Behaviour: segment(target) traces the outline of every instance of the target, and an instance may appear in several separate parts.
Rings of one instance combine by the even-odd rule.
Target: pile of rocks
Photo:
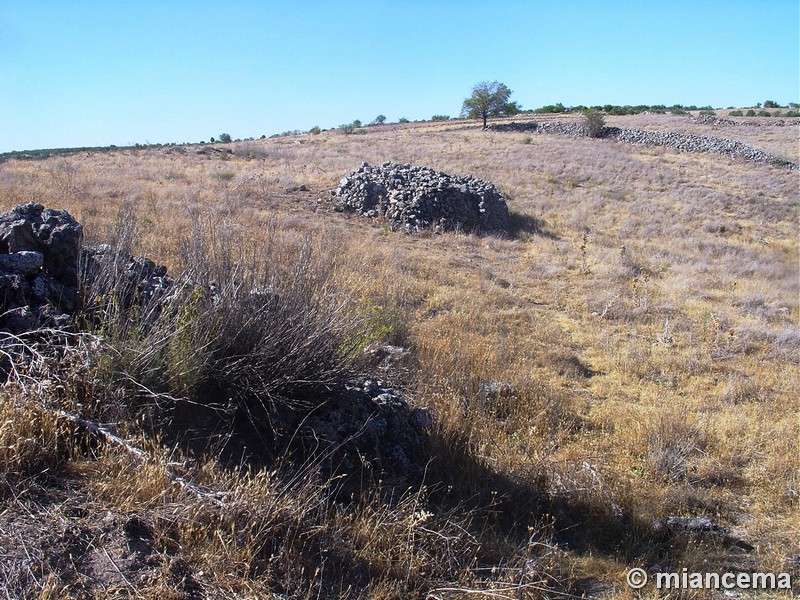
[[[458,229],[471,232],[492,232],[503,233],[509,231],[509,215],[505,199],[493,183],[469,176],[456,177],[424,167],[387,162],[380,166],[372,166],[364,162],[359,169],[341,180],[339,187],[332,193],[339,198],[338,210],[351,211],[364,216],[385,219],[393,230],[403,230],[410,234],[425,229],[433,229],[438,231]]]
[[[156,263],[148,258],[131,255],[120,251],[107,244],[81,248],[81,279],[86,295],[91,297],[92,302],[106,303],[111,294],[123,309],[127,309],[137,304],[141,311],[140,318],[146,317],[155,318],[160,310],[166,305],[179,287],[176,281],[167,275],[167,267]],[[86,306],[88,312],[94,307]]]
[[[17,334],[44,326],[62,326],[79,306],[79,258],[83,234],[82,227],[67,211],[46,209],[40,204],[31,203],[15,207],[11,212],[0,214],[0,330]]]
[[[398,392],[379,379],[366,378],[362,380],[354,380],[341,391],[328,400],[325,405],[304,418],[296,439],[308,448],[329,454],[332,462],[349,473],[368,464],[379,472],[411,475],[422,474],[428,457],[423,456],[423,445],[427,430],[434,424],[436,414],[429,408],[412,408]]]
[[[629,128],[606,127],[601,137],[628,144],[667,147],[683,152],[710,152],[728,156],[742,158],[749,161],[796,170],[800,169],[800,165],[777,157],[738,141],[708,136],[655,131],[648,131]],[[588,130],[584,124],[553,121],[538,123],[534,122],[499,124],[490,127],[495,131],[513,131],[560,134],[575,137],[588,137]]]

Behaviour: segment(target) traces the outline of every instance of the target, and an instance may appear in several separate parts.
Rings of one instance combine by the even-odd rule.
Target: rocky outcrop
[[[82,226],[64,210],[45,209],[41,204],[31,203],[15,207],[11,212],[0,214],[0,330],[14,334],[48,325],[61,326],[69,319],[69,315],[79,308],[79,259],[83,234]]]
[[[359,169],[341,180],[339,187],[332,193],[339,198],[339,210],[351,211],[364,216],[385,219],[393,230],[402,230],[410,234],[424,229],[445,230],[460,230],[483,233],[495,232],[503,233],[509,230],[509,216],[505,198],[492,183],[469,176],[456,177],[424,167],[386,162],[380,166],[372,166],[364,162]]]
[[[606,127],[600,137],[634,145],[667,147],[683,152],[709,152],[734,157],[738,157],[748,161],[796,170],[800,169],[798,164],[775,156],[738,141],[710,136],[685,134],[670,132],[637,130],[630,128]],[[552,121],[538,123],[534,122],[499,124],[489,127],[494,131],[517,131],[558,134],[574,137],[588,137],[588,130],[584,124]]]

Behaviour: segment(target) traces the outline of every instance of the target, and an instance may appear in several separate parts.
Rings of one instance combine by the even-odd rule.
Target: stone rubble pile
[[[79,306],[79,272],[78,263],[83,235],[82,227],[67,211],[46,209],[40,204],[30,203],[15,207],[11,212],[0,214],[0,330],[15,334],[46,326],[61,327]]]
[[[668,147],[683,152],[710,152],[727,156],[742,158],[749,161],[796,170],[800,169],[800,165],[777,157],[738,141],[708,136],[656,131],[648,131],[629,128],[606,127],[601,137],[624,143],[636,145]],[[534,122],[498,124],[489,127],[494,131],[513,131],[560,134],[575,137],[588,137],[588,131],[584,124],[552,121],[538,123]]]
[[[503,233],[509,230],[509,215],[505,199],[495,185],[487,181],[468,176],[456,177],[424,167],[387,162],[380,166],[372,166],[364,162],[359,169],[341,180],[339,187],[332,192],[339,200],[338,210],[354,212],[364,216],[385,219],[393,230],[403,230],[409,234],[425,229],[442,230],[459,230],[482,233]]]

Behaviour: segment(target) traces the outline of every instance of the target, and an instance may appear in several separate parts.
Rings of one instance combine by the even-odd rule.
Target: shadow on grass
[[[470,451],[465,440],[453,439],[431,436],[428,440],[427,452],[431,458],[425,480],[431,489],[430,500],[446,509],[450,503],[459,502],[463,508],[475,511],[476,517],[473,522],[483,521],[487,528],[521,545],[526,543],[534,530],[548,530],[551,542],[566,550],[580,553],[596,553],[631,562],[644,559],[653,559],[665,542],[663,534],[655,531],[649,522],[644,522],[602,498],[574,498],[567,496],[554,496],[548,492],[548,484],[543,474],[525,474],[515,477],[497,472]]]
[[[553,240],[559,240],[558,236],[548,229],[548,225],[546,221],[531,216],[524,213],[509,211],[509,230],[512,238],[519,238],[524,234],[541,237]]]

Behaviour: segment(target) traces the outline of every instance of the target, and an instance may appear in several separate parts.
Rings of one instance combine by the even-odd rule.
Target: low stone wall
[[[456,177],[424,167],[386,162],[380,166],[372,166],[364,162],[359,169],[341,180],[340,186],[332,193],[340,199],[339,210],[356,212],[362,216],[384,218],[394,231],[399,229],[412,233],[423,229],[446,230],[459,229],[472,232],[507,232],[509,228],[509,216],[506,201],[495,185],[487,181],[468,176]]]
[[[798,164],[777,157],[738,141],[702,135],[694,135],[669,132],[639,130],[630,128],[606,127],[601,137],[624,143],[636,145],[668,147],[683,152],[710,152],[726,156],[742,158],[749,161],[796,170],[800,169]],[[574,137],[588,137],[588,129],[584,124],[554,121],[532,122],[491,125],[490,131],[514,131],[559,134]]]

